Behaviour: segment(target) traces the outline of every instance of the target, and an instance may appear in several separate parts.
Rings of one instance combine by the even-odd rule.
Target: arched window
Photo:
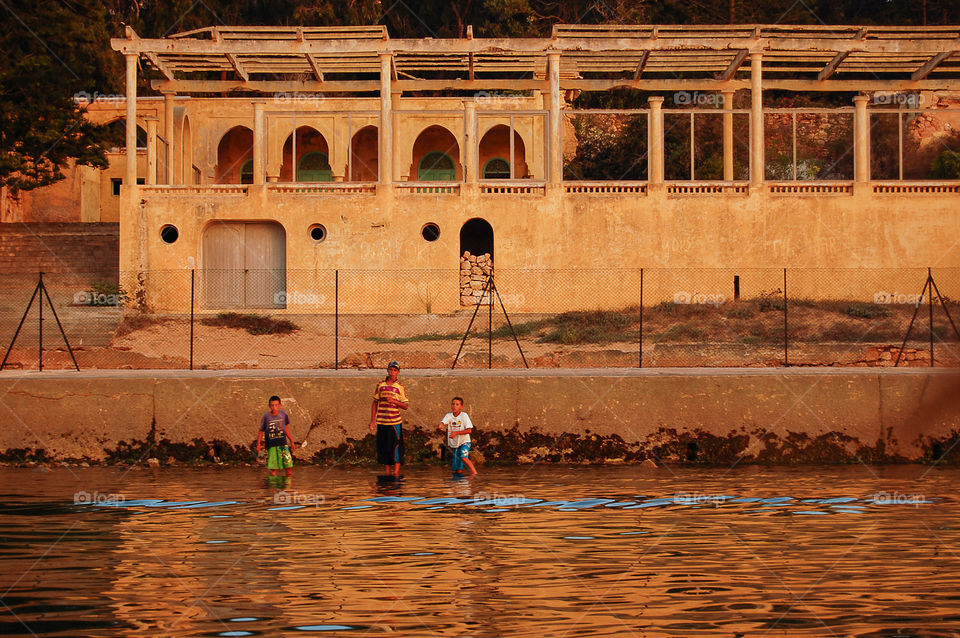
[[[242,165],[240,169],[240,184],[253,184],[253,160],[248,158]]]
[[[454,181],[456,178],[456,171],[454,163],[451,157],[445,153],[440,151],[433,151],[425,155],[421,160],[418,167],[418,181]]]
[[[225,133],[218,144],[215,183],[222,184],[253,183],[252,157],[253,153],[253,131],[245,126],[235,126]],[[247,175],[246,180],[243,174]]]
[[[333,181],[332,170],[329,163],[327,154],[317,151],[313,151],[302,156],[298,164],[296,182],[329,182]]]
[[[483,179],[510,179],[510,166],[506,159],[500,158],[493,158],[487,162],[483,169]]]

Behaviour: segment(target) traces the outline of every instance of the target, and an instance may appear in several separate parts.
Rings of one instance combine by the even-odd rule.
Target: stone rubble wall
[[[471,306],[477,304],[484,296],[483,292],[488,278],[493,272],[493,260],[489,253],[477,256],[472,254],[468,251],[464,251],[460,261],[460,306]]]

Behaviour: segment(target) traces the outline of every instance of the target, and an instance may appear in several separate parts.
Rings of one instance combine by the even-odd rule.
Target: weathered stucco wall
[[[406,275],[382,275],[378,287],[357,279],[358,294],[350,293],[351,277],[341,276],[340,312],[422,312],[422,290],[405,290],[430,285],[434,313],[458,310],[460,227],[471,218],[480,217],[492,224],[500,294],[513,294],[509,307],[516,312],[549,312],[561,310],[624,307],[638,302],[639,280],[616,269],[667,268],[688,279],[671,287],[666,279],[652,277],[646,281],[645,302],[672,299],[677,289],[731,295],[733,273],[716,282],[717,272],[692,273],[695,268],[767,269],[764,280],[741,273],[744,297],[779,288],[783,277],[774,268],[893,269],[960,266],[960,245],[955,242],[960,223],[960,209],[953,194],[896,195],[867,193],[852,195],[781,195],[777,194],[672,196],[662,192],[647,194],[482,194],[465,186],[459,194],[396,193],[386,188],[376,194],[282,193],[251,185],[248,193],[143,194],[134,217],[121,220],[121,266],[127,290],[136,290],[135,273],[145,270],[203,268],[202,239],[204,228],[215,220],[277,220],[286,230],[286,266],[288,270],[407,270]],[[926,272],[900,272],[877,277],[838,272],[793,276],[791,294],[815,298],[861,296],[866,302],[881,290],[920,291]],[[288,294],[288,312],[333,312],[333,294],[318,296]],[[149,291],[153,310],[184,311],[180,296],[156,279]],[[534,269],[582,269],[579,280],[561,280],[556,273],[520,273],[511,279],[510,271]],[[159,231],[166,224],[174,224],[181,233],[176,244],[164,244]],[[422,227],[431,221],[440,227],[440,238],[430,243],[421,236]],[[290,275],[287,292],[319,293]],[[308,234],[312,224],[322,224],[327,230],[326,240],[316,243]],[[955,297],[960,291],[941,291]]]
[[[829,463],[933,461],[956,463],[960,458],[960,370],[802,370],[655,370],[581,371],[577,374],[528,371],[405,371],[402,376],[412,404],[405,414],[409,461],[437,461],[439,434],[432,432],[454,395],[461,395],[478,429],[476,448],[486,462],[632,462],[649,458],[666,462],[733,463]],[[294,437],[309,443],[297,456],[319,462],[372,462],[372,439],[367,434],[372,389],[380,374],[376,371],[298,372],[168,373],[127,371],[77,374],[54,372],[0,375],[0,410],[7,425],[0,433],[0,451],[9,460],[32,458],[144,461],[150,457],[201,458],[212,448],[224,459],[252,460],[250,447],[269,395],[278,394],[291,418]]]

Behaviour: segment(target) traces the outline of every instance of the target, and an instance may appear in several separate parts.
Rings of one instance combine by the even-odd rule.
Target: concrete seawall
[[[475,446],[487,463],[546,462],[634,462],[649,458],[664,462],[735,463],[960,462],[960,424],[960,369],[662,369],[404,371],[401,376],[412,402],[405,416],[408,462],[437,461],[440,437],[434,430],[454,395],[461,395],[478,429]],[[309,441],[298,457],[316,462],[373,462],[372,437],[366,437],[372,391],[381,371],[178,371],[0,372],[0,411],[6,424],[0,433],[0,454],[8,461],[35,459],[104,462],[143,462],[149,457],[183,462],[203,459],[208,452],[226,460],[253,461],[250,447],[269,395],[280,394],[296,439]]]

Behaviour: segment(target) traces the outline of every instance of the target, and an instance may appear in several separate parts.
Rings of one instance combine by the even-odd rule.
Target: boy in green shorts
[[[275,395],[268,400],[269,412],[264,414],[261,420],[257,443],[257,454],[259,455],[264,438],[266,439],[267,459],[267,466],[272,476],[276,476],[279,469],[285,469],[288,477],[292,476],[293,459],[292,452],[295,447],[294,441],[289,428],[289,418],[286,412],[280,409],[281,403],[280,398]]]

